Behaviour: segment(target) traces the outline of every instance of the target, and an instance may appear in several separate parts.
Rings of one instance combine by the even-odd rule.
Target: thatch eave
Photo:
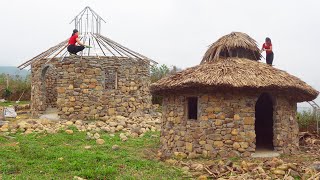
[[[153,94],[164,94],[176,92],[193,91],[201,92],[202,91],[217,91],[221,90],[225,91],[234,90],[246,90],[262,92],[273,92],[292,97],[295,101],[300,102],[313,100],[318,96],[319,92],[298,78],[283,71],[259,62],[255,62],[247,59],[229,58],[229,59],[202,64],[194,67],[189,68],[176,74],[162,79],[157,82],[152,84],[150,89]]]

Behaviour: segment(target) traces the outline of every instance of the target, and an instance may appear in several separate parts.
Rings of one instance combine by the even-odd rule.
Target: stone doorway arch
[[[53,65],[49,64],[43,67],[41,73],[41,88],[42,102],[41,111],[46,111],[48,107],[49,108],[56,108],[57,106],[57,74],[56,69]]]
[[[273,126],[274,122],[274,115],[273,117],[274,109],[274,104],[271,96],[267,93],[262,93],[258,99],[255,106],[255,123],[256,143],[256,149],[267,150],[274,150],[274,146],[273,141],[274,135],[273,130],[274,130]]]

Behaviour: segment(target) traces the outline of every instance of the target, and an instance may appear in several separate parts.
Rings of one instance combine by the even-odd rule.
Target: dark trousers
[[[270,65],[272,65],[274,57],[274,53],[272,52],[267,54],[266,55],[266,63]]]
[[[86,47],[83,46],[69,45],[67,49],[69,53],[74,54],[76,54],[84,49]]]

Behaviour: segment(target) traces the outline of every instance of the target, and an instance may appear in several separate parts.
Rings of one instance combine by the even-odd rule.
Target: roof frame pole
[[[127,55],[127,54],[120,50],[120,52],[118,48],[117,50],[117,47],[115,47],[109,42],[105,39],[104,38],[100,38],[106,43],[115,51],[121,56],[124,57],[123,54]]]
[[[94,16],[92,14],[91,21],[91,32],[94,32],[94,22],[93,24],[94,20]]]
[[[88,34],[89,28],[89,9],[87,9],[87,29],[86,33]]]
[[[91,44],[91,40],[89,35],[88,38],[89,36],[89,38],[88,42],[90,47]],[[88,56],[90,56],[90,48],[88,48]]]
[[[97,43],[104,55],[105,56],[106,56],[105,51],[104,53],[103,49],[100,44],[98,40],[94,35],[94,34],[91,33],[93,38],[96,39]],[[94,42],[94,41],[93,40],[93,42]]]
[[[116,56],[108,47],[102,40],[97,37],[95,37],[98,43],[99,41],[110,53],[114,56]],[[102,49],[102,48],[101,47],[101,49]]]
[[[99,19],[99,35],[101,32],[101,19]]]

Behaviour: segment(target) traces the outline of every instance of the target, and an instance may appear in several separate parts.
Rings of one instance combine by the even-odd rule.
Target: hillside
[[[31,73],[30,72],[30,71],[23,69],[25,70],[20,70],[16,67],[12,66],[0,66],[0,74],[4,74],[17,75],[25,77],[26,76]]]

